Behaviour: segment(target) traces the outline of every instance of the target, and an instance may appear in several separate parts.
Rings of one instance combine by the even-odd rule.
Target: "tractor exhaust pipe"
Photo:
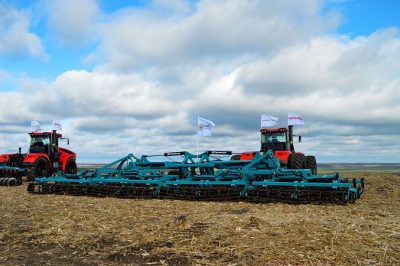
[[[293,142],[293,125],[290,125],[288,126],[289,136],[290,150],[291,152],[295,152]]]
[[[51,141],[53,145],[55,143],[56,135],[56,130],[52,130],[52,138]]]

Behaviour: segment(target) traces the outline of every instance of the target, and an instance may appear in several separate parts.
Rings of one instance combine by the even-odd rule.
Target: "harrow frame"
[[[197,200],[246,200],[254,202],[273,202],[280,201],[294,203],[349,203],[354,202],[363,195],[365,182],[363,178],[350,180],[341,177],[338,173],[326,175],[313,175],[310,169],[287,169],[281,167],[278,159],[269,151],[263,154],[257,153],[252,160],[222,160],[213,156],[227,156],[233,153],[229,151],[208,151],[198,155],[187,152],[174,152],[161,155],[144,155],[139,158],[131,154],[95,170],[86,170],[74,175],[64,174],[47,178],[37,178],[28,185],[28,191],[34,193],[48,193],[82,195],[111,196],[129,198],[163,198]],[[164,160],[152,161],[151,157],[163,156]],[[177,156],[182,158],[178,161],[166,161]]]

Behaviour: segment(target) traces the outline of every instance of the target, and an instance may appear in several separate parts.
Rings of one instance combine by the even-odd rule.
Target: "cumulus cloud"
[[[154,63],[161,64],[171,64],[191,62],[196,59],[201,61],[206,60],[214,61],[220,59],[229,60],[238,56],[247,55],[270,54],[275,51],[292,44],[329,31],[335,28],[339,20],[335,14],[320,15],[323,7],[322,1],[316,1],[312,0],[299,2],[287,1],[267,1],[261,0],[247,1],[203,0],[195,3],[192,12],[186,13],[176,12],[166,16],[154,16],[151,9],[130,9],[114,14],[108,22],[104,23],[100,34],[102,42],[101,49],[111,67],[120,70],[132,69],[132,67],[143,66]],[[155,7],[157,3],[166,1],[158,1],[151,7]]]
[[[96,28],[95,23],[101,14],[100,10],[98,6],[97,0],[46,0],[44,2],[48,15],[48,23],[49,27],[61,43],[71,46],[80,46],[84,44],[95,37]]]
[[[35,34],[30,31],[30,19],[29,12],[25,11],[19,11],[12,7],[0,2],[0,55],[16,58],[33,57],[37,57],[46,60],[47,56],[44,51],[40,38]]]
[[[280,117],[279,126],[286,126],[287,111],[298,112],[306,118],[306,126],[296,128],[297,133],[303,135],[304,142],[298,144],[298,149],[317,156],[322,161],[361,161],[376,160],[377,156],[383,161],[394,161],[400,158],[392,155],[400,149],[393,141],[400,131],[400,118],[396,115],[400,110],[400,72],[400,41],[398,29],[394,28],[378,31],[368,36],[359,37],[339,36],[331,33],[339,20],[337,14],[325,14],[322,1],[305,1],[296,4],[291,1],[214,1],[206,0],[195,2],[167,1],[157,0],[144,7],[122,10],[108,16],[101,26],[101,42],[97,50],[91,53],[91,58],[102,58],[93,70],[70,70],[61,74],[54,80],[32,89],[28,82],[22,83],[18,91],[0,92],[0,135],[26,131],[31,119],[49,124],[54,117],[68,122],[65,131],[72,139],[72,148],[76,150],[82,159],[101,158],[108,160],[129,153],[160,153],[170,150],[190,150],[194,153],[197,114],[216,122],[214,137],[202,140],[199,149],[257,150],[259,146],[260,113],[268,113]],[[10,145],[0,141],[0,148],[11,149]],[[375,154],[371,158],[364,154]]]
[[[354,39],[326,37],[316,38],[307,43],[291,47],[283,51],[270,60],[261,60],[244,65],[239,76],[240,83],[247,95],[267,95],[266,102],[270,101],[274,107],[274,102],[282,102],[286,100],[289,106],[304,113],[309,116],[327,119],[334,117],[343,121],[360,123],[368,121],[368,125],[379,121],[396,122],[400,121],[392,114],[399,110],[398,100],[400,96],[398,89],[400,84],[397,78],[400,53],[400,42],[398,31],[393,28],[385,31],[377,32],[368,37]]]

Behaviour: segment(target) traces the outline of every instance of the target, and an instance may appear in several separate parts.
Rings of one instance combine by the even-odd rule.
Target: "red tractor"
[[[300,152],[295,152],[293,141],[293,126],[291,125],[287,128],[264,128],[260,130],[261,134],[261,152],[267,152],[268,150],[272,150],[274,154],[279,160],[282,166],[286,167],[290,169],[310,169],[313,174],[317,174],[317,165],[315,156],[306,156]],[[245,152],[240,155],[232,159],[251,160],[254,156],[256,152]],[[301,136],[298,136],[300,143],[301,141]]]
[[[66,139],[54,130],[51,132],[38,132],[29,133],[31,140],[30,146],[28,154],[21,154],[21,147],[18,154],[6,154],[0,155],[0,166],[20,167],[26,169],[26,173],[29,181],[38,176],[43,177],[50,176],[54,173],[60,170],[66,173],[73,174],[77,173],[76,155],[77,154],[65,148],[59,147],[59,139]]]

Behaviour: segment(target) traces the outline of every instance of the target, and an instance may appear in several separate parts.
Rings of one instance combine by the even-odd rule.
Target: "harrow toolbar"
[[[85,170],[77,174],[66,174],[62,173],[58,176],[43,178],[37,178],[27,186],[30,193],[48,194],[46,193],[59,194],[110,196],[128,198],[162,198],[196,200],[243,200],[258,202],[323,203],[338,203],[342,204],[355,202],[364,193],[364,178],[350,180],[342,177],[337,173],[326,175],[313,175],[310,169],[289,169],[281,167],[278,159],[269,151],[263,154],[257,153],[252,160],[237,160],[223,159],[233,153],[229,151],[208,151],[198,155],[187,152],[173,152],[160,155],[144,155],[139,158],[131,154],[96,170],[89,171]],[[163,159],[155,160],[156,156]]]

